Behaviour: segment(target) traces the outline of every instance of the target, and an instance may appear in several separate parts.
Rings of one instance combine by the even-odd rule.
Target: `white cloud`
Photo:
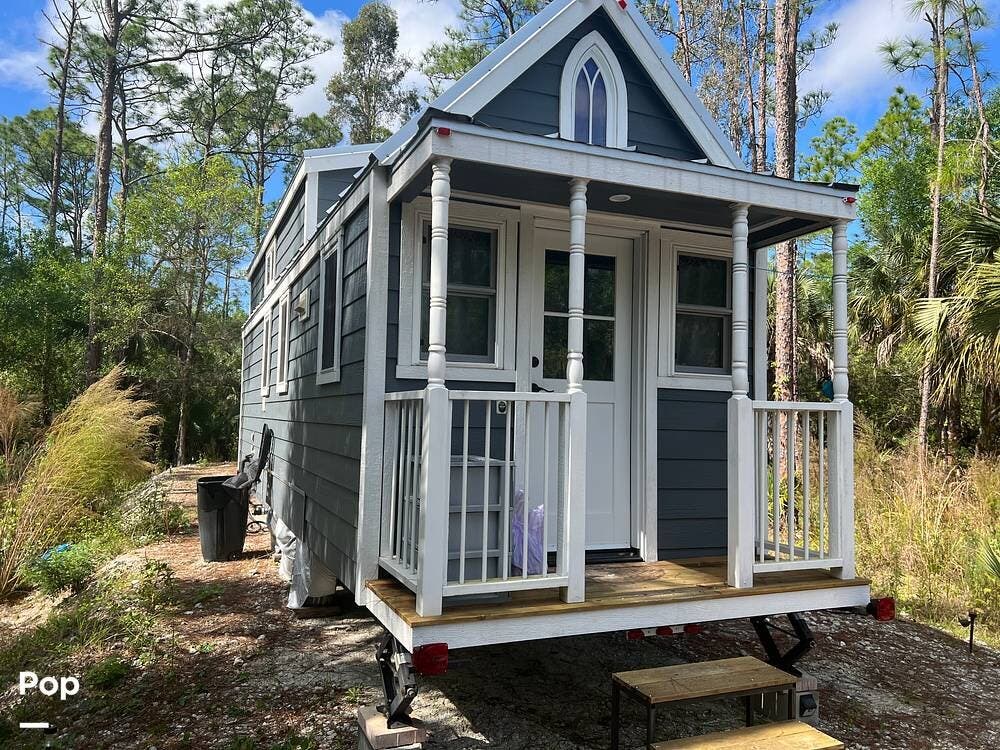
[[[811,68],[804,73],[800,82],[800,93],[821,88],[832,94],[828,111],[842,110],[846,108],[864,109],[882,104],[895,87],[910,80],[909,76],[898,74],[887,69],[879,48],[884,42],[910,37],[927,37],[926,22],[911,14],[907,0],[844,0],[829,14],[817,19],[819,23],[836,22],[839,26],[835,40],[830,47],[818,52]]]
[[[40,46],[30,49],[11,49],[0,55],[0,85],[8,87],[17,87],[39,91],[46,91],[46,82],[39,69],[45,62],[45,52]]]

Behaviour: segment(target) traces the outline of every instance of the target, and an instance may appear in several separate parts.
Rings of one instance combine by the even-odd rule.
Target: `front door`
[[[617,549],[630,547],[631,510],[630,489],[630,401],[632,274],[633,240],[603,235],[588,228],[586,242],[584,300],[583,388],[588,397],[587,438],[586,540],[588,549]],[[538,228],[535,233],[531,290],[532,302],[530,380],[533,385],[560,393],[566,390],[566,361],[568,328],[569,232]]]

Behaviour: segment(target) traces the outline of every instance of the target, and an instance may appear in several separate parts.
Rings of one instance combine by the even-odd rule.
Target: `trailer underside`
[[[867,579],[842,580],[820,569],[756,574],[753,587],[738,589],[726,585],[726,558],[700,558],[687,560],[589,565],[586,574],[586,601],[578,603],[563,603],[554,590],[514,592],[506,600],[449,605],[441,615],[426,618],[416,614],[414,593],[390,577],[367,582],[366,605],[387,630],[409,651],[431,643],[445,643],[452,649],[565,636],[691,624],[797,612],[867,605],[871,597]]]

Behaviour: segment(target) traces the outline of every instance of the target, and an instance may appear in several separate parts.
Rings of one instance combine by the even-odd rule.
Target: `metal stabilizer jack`
[[[785,629],[771,622],[769,617],[753,617],[749,619],[753,626],[767,656],[768,663],[799,678],[802,672],[793,665],[812,649],[817,644],[807,623],[800,613],[787,613],[787,617],[793,630]],[[797,642],[784,654],[780,652],[773,636],[772,631],[782,632],[795,638]]]
[[[386,704],[378,706],[378,710],[386,716],[387,726],[391,728],[398,724],[409,724],[410,706],[418,691],[410,655],[394,636],[387,634],[376,647],[376,661],[380,671]]]

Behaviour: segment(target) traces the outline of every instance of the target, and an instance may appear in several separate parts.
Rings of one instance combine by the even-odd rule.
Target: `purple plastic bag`
[[[540,575],[544,569],[545,553],[543,543],[544,505],[528,508],[528,567],[527,571],[529,575]],[[522,557],[524,546],[524,491],[520,489],[515,492],[515,500],[513,512],[512,547],[512,565],[523,570]]]

